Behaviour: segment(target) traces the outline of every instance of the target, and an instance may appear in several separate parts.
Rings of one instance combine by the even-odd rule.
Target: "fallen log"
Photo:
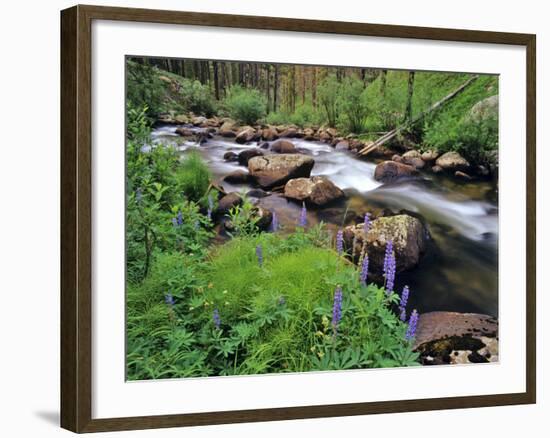
[[[379,138],[375,141],[359,151],[359,155],[365,156],[384,144],[398,135],[400,131],[424,118],[425,116],[441,107],[445,103],[453,98],[461,92],[477,79],[480,75],[474,75],[452,92],[440,100],[436,102],[425,111],[420,114],[412,120],[397,127]]]

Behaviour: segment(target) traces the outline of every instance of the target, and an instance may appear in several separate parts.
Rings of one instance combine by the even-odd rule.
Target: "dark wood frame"
[[[535,147],[536,125],[536,75],[535,71],[536,35],[524,34],[372,24],[202,13],[104,7],[80,5],[61,11],[61,426],[75,432],[90,432],[280,420],[492,406],[536,403],[536,241],[536,191]],[[107,20],[211,26],[340,34],[517,45],[526,47],[527,159],[527,253],[526,392],[505,394],[297,407],[103,419],[92,419],[92,361],[91,230],[92,161],[91,150],[91,20]]]

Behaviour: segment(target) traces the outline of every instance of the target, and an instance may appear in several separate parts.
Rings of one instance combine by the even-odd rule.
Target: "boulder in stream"
[[[384,183],[388,183],[397,181],[401,179],[409,178],[414,177],[418,175],[418,171],[414,167],[400,162],[390,161],[383,161],[376,166],[374,176],[376,180]]]
[[[331,181],[327,178],[323,176],[315,176],[310,178],[298,178],[289,180],[286,184],[284,190],[285,197],[308,203],[308,204],[320,207],[330,203],[345,196],[344,192]]]
[[[300,154],[271,154],[273,155],[258,156],[251,158],[248,162],[249,173],[263,189],[268,189],[286,184],[291,179],[296,178],[309,177],[315,162],[311,157]]]
[[[290,141],[282,139],[275,141],[271,146],[271,151],[277,153],[282,153],[287,154],[296,153],[297,151],[294,144]]]
[[[255,138],[256,134],[256,130],[253,128],[249,126],[242,128],[237,134],[235,139],[236,143],[240,144],[244,144],[251,141]]]
[[[257,148],[249,148],[251,149],[246,149],[240,152],[238,156],[238,161],[240,165],[246,166],[251,158],[264,155],[264,153],[261,149]]]
[[[498,320],[488,315],[473,313],[463,313],[439,311],[425,313],[420,315],[413,348],[420,353],[421,361],[424,365],[467,363],[498,362]]]
[[[234,137],[238,134],[236,132],[238,128],[238,124],[234,121],[230,119],[224,119],[223,123],[219,129],[218,134],[224,137]]]
[[[420,169],[424,167],[425,163],[422,158],[422,156],[420,152],[416,150],[410,150],[405,153],[401,156],[402,160],[402,163],[412,166],[416,169]]]
[[[466,172],[470,167],[470,163],[463,157],[459,153],[454,151],[450,151],[440,156],[436,161],[436,165],[443,169],[445,171],[452,172],[461,171]]]
[[[353,256],[354,262],[358,261],[362,253],[366,252],[369,257],[369,274],[376,280],[380,280],[382,277],[386,245],[391,239],[393,246],[396,262],[396,273],[410,269],[416,266],[425,250],[427,237],[427,232],[420,219],[404,214],[386,217],[380,217],[372,221],[368,233],[364,232],[363,224],[355,225],[344,228],[344,243],[348,254]]]
[[[249,173],[242,170],[235,170],[229,174],[224,177],[223,180],[229,183],[234,184],[245,184],[249,182]]]
[[[238,154],[232,151],[228,151],[224,153],[223,158],[226,161],[230,161],[230,162],[234,161],[238,161]]]
[[[216,212],[219,215],[223,215],[229,213],[230,209],[236,206],[241,205],[243,201],[240,195],[235,192],[231,192],[221,198],[218,202],[218,206]]]

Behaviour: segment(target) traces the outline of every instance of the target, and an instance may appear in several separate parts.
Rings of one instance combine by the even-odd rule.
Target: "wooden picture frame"
[[[103,7],[79,5],[61,12],[61,427],[76,432],[91,432],[281,420],[479,407],[536,403],[536,267],[536,169],[535,145],[536,123],[535,78],[536,35],[526,34],[356,23],[202,13]],[[91,152],[92,116],[92,92],[91,88],[92,44],[91,26],[93,20],[105,20],[304,32],[481,43],[524,46],[526,50],[526,88],[527,199],[526,334],[526,391],[521,393],[343,404],[170,415],[92,419],[92,255],[92,156]]]

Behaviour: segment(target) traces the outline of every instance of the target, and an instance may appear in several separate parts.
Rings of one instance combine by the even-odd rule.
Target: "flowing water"
[[[324,143],[292,139],[295,147],[316,159],[311,175],[325,175],[346,192],[347,198],[343,201],[320,210],[308,212],[308,223],[325,222],[339,226],[360,220],[360,215],[367,211],[388,209],[394,212],[405,211],[422,219],[430,234],[428,248],[419,265],[412,270],[398,274],[396,283],[398,290],[407,283],[411,290],[410,304],[422,312],[440,310],[484,313],[498,317],[498,207],[495,187],[488,182],[457,183],[445,177],[425,174],[423,179],[393,184],[381,184],[373,179],[376,163],[360,160],[345,151],[338,151]],[[153,143],[170,144],[183,153],[190,150],[198,150],[207,162],[216,178],[221,178],[234,170],[246,170],[235,162],[226,162],[222,156],[228,151],[238,152],[247,148],[256,148],[256,144],[240,145],[231,140],[215,137],[200,146],[176,134],[174,126],[162,126],[155,129],[152,134]],[[276,210],[279,215],[298,219],[300,206],[280,196],[271,196],[262,200],[264,206]],[[245,185],[234,185],[223,182],[226,191],[247,191],[252,187]]]

